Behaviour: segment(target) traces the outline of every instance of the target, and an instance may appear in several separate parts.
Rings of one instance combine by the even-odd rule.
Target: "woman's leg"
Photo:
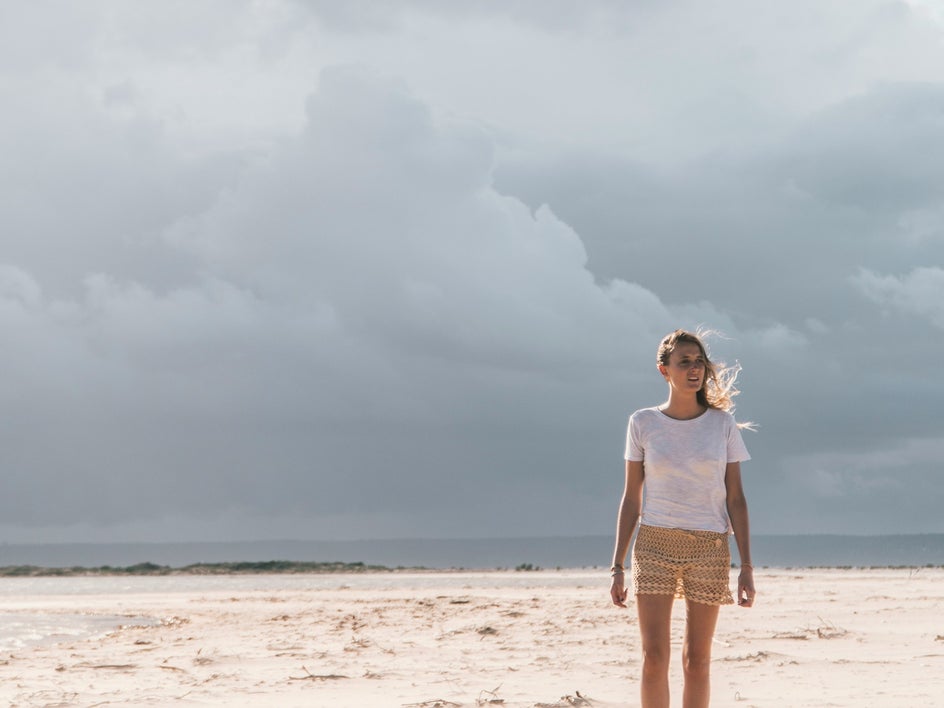
[[[683,704],[684,708],[708,708],[710,699],[710,667],[712,643],[720,607],[687,600],[686,630],[682,656],[684,679]]]
[[[638,594],[636,600],[642,642],[643,660],[640,695],[642,708],[669,708],[670,700],[668,673],[671,650],[671,636],[670,631],[672,607],[675,597],[670,595]]]

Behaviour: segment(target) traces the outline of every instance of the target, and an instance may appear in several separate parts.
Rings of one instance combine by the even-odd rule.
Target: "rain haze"
[[[944,322],[944,8],[941,3],[801,0],[787,3],[660,1],[376,2],[189,0],[152,2],[36,0],[0,8],[0,323],[2,327],[0,540],[11,542],[510,537],[610,534],[622,488],[625,425],[632,410],[664,401],[665,386],[654,365],[657,341],[674,328],[712,327],[711,357],[743,366],[736,415],[759,426],[744,436],[753,459],[743,467],[754,533],[944,533],[941,343]]]

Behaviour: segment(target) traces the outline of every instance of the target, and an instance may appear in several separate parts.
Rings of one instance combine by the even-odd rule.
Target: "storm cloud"
[[[711,340],[714,357],[744,365],[737,415],[760,425],[745,437],[754,459],[744,467],[756,532],[941,532],[936,352],[944,320],[943,86],[928,69],[943,58],[942,27],[931,8],[917,3],[796,3],[769,17],[748,3],[726,2],[711,11],[679,3],[398,4],[285,2],[92,4],[60,14],[45,2],[3,10],[0,133],[6,158],[0,167],[0,303],[4,471],[1,533],[8,540],[183,540],[592,534],[610,532],[621,487],[623,435],[628,414],[665,396],[653,359],[658,338],[675,327],[707,326],[724,333]],[[39,28],[57,42],[34,44],[24,38]]]

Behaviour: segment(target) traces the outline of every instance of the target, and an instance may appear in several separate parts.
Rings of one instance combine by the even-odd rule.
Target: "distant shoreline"
[[[45,567],[30,565],[19,565],[0,567],[0,577],[10,578],[19,577],[65,577],[202,575],[286,574],[315,574],[389,572],[400,570],[378,565],[370,565],[360,562],[345,563],[340,562],[261,561],[252,562],[195,563],[180,567],[174,567],[146,562],[120,567],[106,565],[97,567],[74,566],[70,567]]]
[[[67,567],[45,567],[29,565],[0,566],[0,578],[110,577],[199,576],[281,575],[378,574],[416,573],[431,574],[525,572],[605,571],[603,566],[587,566],[571,568],[543,568],[525,563],[515,568],[477,568],[471,567],[439,568],[371,565],[360,562],[333,562],[253,561],[247,562],[199,563],[176,567],[145,562],[129,566]],[[851,571],[858,570],[912,570],[944,568],[944,564],[928,563],[924,564],[824,565],[807,566],[793,565],[780,566],[776,565],[758,566],[758,571],[771,570],[783,571],[820,570]],[[738,566],[732,563],[732,569]]]
[[[510,569],[530,565],[543,568],[576,568],[610,567],[613,541],[612,536],[596,536],[460,539],[382,539],[351,541],[316,541],[292,540],[211,542],[144,542],[12,544],[0,542],[0,568],[21,568],[20,574],[34,573],[36,569],[84,569],[76,573],[102,574],[101,568],[136,568],[132,571],[106,571],[110,574],[177,573],[193,565],[190,573],[277,572],[362,572],[358,563],[382,573],[397,568],[424,569]],[[944,565],[944,534],[910,534],[879,536],[808,535],[776,536],[752,535],[753,561],[759,567],[782,568],[843,567],[907,567]],[[280,562],[291,564],[286,568],[266,568],[260,564]],[[231,564],[254,562],[249,569],[234,568]],[[142,560],[163,569],[144,569]],[[737,562],[736,546],[732,543],[732,561]],[[0,573],[9,576],[16,572],[7,570]],[[313,561],[332,561],[305,566]]]

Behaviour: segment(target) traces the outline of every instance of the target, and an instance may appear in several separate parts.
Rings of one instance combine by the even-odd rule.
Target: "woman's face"
[[[666,379],[671,388],[680,392],[695,393],[701,389],[704,383],[706,368],[705,357],[701,349],[697,344],[690,342],[680,342],[670,354],[668,364],[659,366],[660,371]]]

